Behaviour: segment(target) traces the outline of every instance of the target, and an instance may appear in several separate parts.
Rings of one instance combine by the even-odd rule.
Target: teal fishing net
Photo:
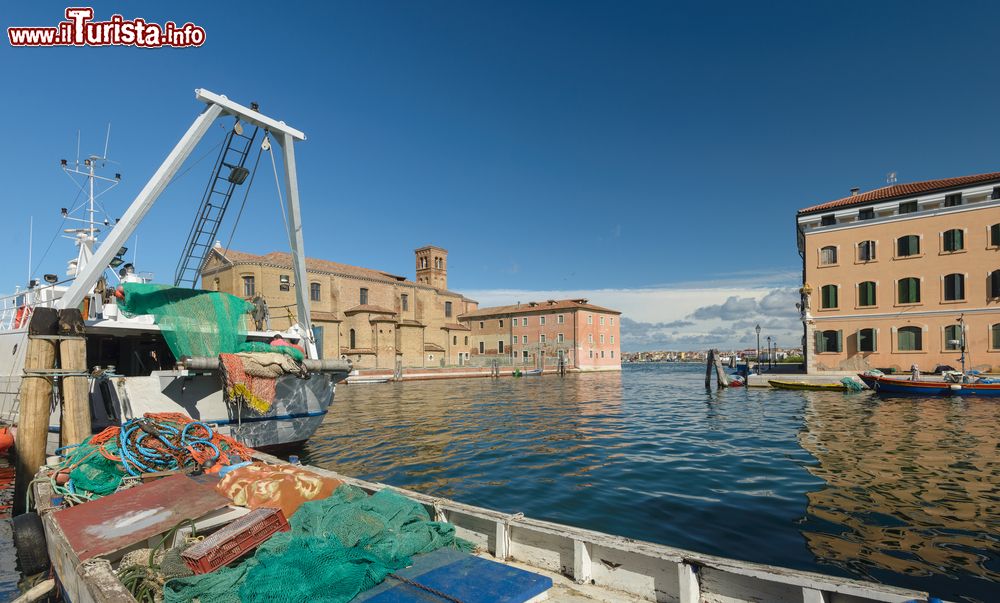
[[[271,344],[263,342],[248,342],[243,344],[239,348],[238,352],[245,352],[282,353],[290,357],[299,362],[302,362],[304,358],[304,353],[297,348],[287,345],[272,346]]]
[[[166,343],[177,360],[184,356],[216,356],[221,353],[233,353],[239,351],[241,345],[246,341],[248,312],[254,309],[254,304],[226,293],[143,283],[124,283],[124,299],[120,307],[128,316],[152,315],[160,327]]]
[[[208,574],[171,580],[165,585],[164,598],[166,603],[265,601],[346,603],[358,594],[382,582],[387,575],[410,564],[412,555],[430,552],[446,546],[469,552],[473,545],[456,537],[452,524],[431,521],[423,506],[389,490],[383,490],[369,496],[354,486],[342,485],[327,499],[304,503],[290,519],[291,531],[276,534],[258,548],[252,557],[232,567],[224,567]]]
[[[847,391],[859,392],[865,389],[863,385],[853,378],[849,377],[845,377],[840,381]]]

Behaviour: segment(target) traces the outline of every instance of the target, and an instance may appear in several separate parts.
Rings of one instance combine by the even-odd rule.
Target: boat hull
[[[795,382],[775,380],[769,380],[768,382],[774,389],[797,390],[841,391],[847,390],[843,384],[824,384],[801,382]]]
[[[880,394],[887,395],[909,395],[933,397],[948,396],[971,396],[1000,397],[1000,384],[953,383],[942,381],[915,381],[904,378],[862,375],[858,375],[868,387]]]
[[[284,375],[277,379],[273,404],[267,413],[257,414],[241,404],[230,404],[225,401],[218,371],[154,370],[150,375],[90,379],[92,428],[95,433],[110,425],[120,424],[122,420],[141,416],[147,413],[180,413],[215,426],[220,433],[231,436],[252,448],[269,449],[289,446],[309,439],[322,422],[334,399],[336,383],[347,376],[348,371],[314,372],[304,379],[293,375]],[[23,367],[23,353],[27,345],[27,331],[0,333],[0,420],[14,424],[18,419],[18,395]],[[59,445],[61,408],[58,399],[54,397],[50,413],[49,434],[47,449],[51,454]]]

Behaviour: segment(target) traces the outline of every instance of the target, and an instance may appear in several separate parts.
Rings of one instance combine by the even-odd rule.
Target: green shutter
[[[1000,224],[995,224],[990,227],[990,244],[994,246],[1000,245]]]
[[[898,349],[901,351],[911,351],[913,343],[912,340],[912,335],[909,331],[901,329],[897,330],[898,342]]]
[[[952,229],[944,233],[944,247],[945,251],[952,252],[964,249],[964,234],[962,230],[958,229]]]
[[[838,330],[836,333],[836,352],[840,353],[843,351],[842,338],[842,330]]]
[[[825,341],[822,331],[818,331],[814,333],[815,349],[816,353],[821,353],[826,351],[824,346]]]
[[[995,324],[991,326],[992,338],[992,345],[993,349],[1000,349],[1000,324]]]
[[[868,281],[861,283],[859,287],[859,306],[871,306],[876,305],[875,296],[876,298],[876,287],[874,282]]]

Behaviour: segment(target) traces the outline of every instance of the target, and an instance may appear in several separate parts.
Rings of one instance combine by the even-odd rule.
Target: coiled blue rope
[[[120,434],[120,454],[126,471],[133,476],[156,471],[181,469],[176,455],[168,454],[149,445],[153,442],[159,442],[169,450],[179,452],[190,447],[200,447],[212,450],[213,454],[210,460],[217,460],[222,453],[211,440],[215,433],[207,424],[197,421],[186,424],[182,430],[167,424],[160,424],[145,418],[128,420],[122,424]],[[200,427],[205,433],[194,432],[194,427]]]

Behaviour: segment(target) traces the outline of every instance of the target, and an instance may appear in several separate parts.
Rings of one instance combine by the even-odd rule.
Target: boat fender
[[[60,471],[55,475],[55,481],[57,485],[64,486],[69,482],[70,478],[70,471],[68,468]]]
[[[961,391],[962,387],[960,384],[952,384],[948,387],[950,387],[951,391]]]
[[[9,427],[5,426],[0,429],[0,454],[6,453],[14,444],[14,437]]]
[[[47,570],[50,564],[42,521],[37,513],[32,512],[19,515],[13,518],[11,522],[12,533],[17,559],[23,575],[27,576],[37,574]]]
[[[26,318],[26,314],[27,306],[23,305],[18,307],[15,318],[13,328],[17,329],[25,326],[27,322]]]
[[[124,293],[124,289],[122,285],[120,285],[115,289],[114,294],[115,297],[120,300],[124,300],[125,296]]]

